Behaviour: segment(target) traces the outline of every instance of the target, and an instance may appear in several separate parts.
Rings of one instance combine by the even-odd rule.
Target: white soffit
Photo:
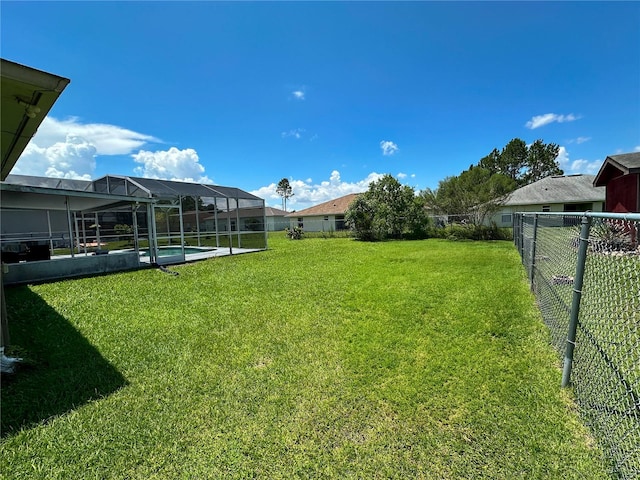
[[[1,133],[0,143],[1,157],[1,170],[0,180],[5,180],[20,156],[61,93],[69,83],[69,79],[45,72],[0,58],[0,77],[1,115],[0,119]]]

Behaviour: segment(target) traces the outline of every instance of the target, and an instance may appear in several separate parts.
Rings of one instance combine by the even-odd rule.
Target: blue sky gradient
[[[347,193],[366,190],[369,182],[388,172],[417,190],[436,187],[440,179],[457,174],[517,136],[529,143],[539,139],[561,145],[560,164],[566,173],[595,173],[607,155],[640,150],[640,3],[636,2],[446,2],[318,2],[282,3],[155,2],[1,2],[1,57],[72,79],[18,163],[14,173],[94,179],[108,173],[210,182],[242,188],[262,196],[270,206],[281,206],[274,184],[287,176],[296,193],[287,206],[297,210]]]

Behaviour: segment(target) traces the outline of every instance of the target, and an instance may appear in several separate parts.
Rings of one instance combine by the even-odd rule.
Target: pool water
[[[159,247],[159,256],[170,256],[181,255],[182,251],[181,247],[176,246],[174,247]],[[185,255],[192,254],[204,253],[216,250],[213,248],[191,247],[184,247],[184,251]],[[139,250],[141,256],[149,256],[149,250]]]

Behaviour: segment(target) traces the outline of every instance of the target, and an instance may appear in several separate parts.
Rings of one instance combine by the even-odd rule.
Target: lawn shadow
[[[0,438],[14,434],[22,428],[31,426],[72,410],[90,401],[107,396],[127,384],[126,380],[67,320],[27,287],[16,287],[5,289],[10,336],[9,354],[25,358],[15,374],[2,376],[0,399],[2,408]]]

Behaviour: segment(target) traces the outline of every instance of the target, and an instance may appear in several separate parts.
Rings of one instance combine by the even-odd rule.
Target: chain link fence
[[[640,214],[610,214],[594,213],[574,214],[524,213],[514,215],[514,241],[520,253],[545,322],[550,330],[552,342],[564,358],[563,386],[571,385],[583,417],[611,461],[614,474],[625,479],[640,479]]]

